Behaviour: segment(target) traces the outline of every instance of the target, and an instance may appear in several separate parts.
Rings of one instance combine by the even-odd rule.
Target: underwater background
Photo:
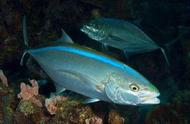
[[[186,0],[103,0],[12,0],[0,0],[0,7],[0,80],[0,124],[91,124],[190,124],[190,43],[190,1]],[[125,63],[139,72],[158,88],[160,93],[160,104],[154,105],[130,106],[120,105],[104,102],[99,102],[91,104],[81,104],[82,96],[69,91],[62,95],[67,97],[59,96],[52,100],[48,107],[45,101],[55,89],[53,82],[42,69],[35,60],[29,58],[24,66],[20,66],[20,60],[25,50],[22,29],[22,20],[24,16],[27,18],[27,29],[29,38],[29,47],[32,48],[40,47],[44,44],[49,44],[50,41],[54,41],[61,36],[61,29],[65,30],[76,44],[88,47],[112,56]],[[92,20],[100,17],[114,18],[128,21],[136,25],[160,46],[165,49],[170,65],[167,64],[161,51],[156,50],[131,56],[129,60],[126,60],[121,50],[115,48],[109,47],[110,52],[104,51],[99,42],[95,42],[79,30],[82,26]],[[176,42],[165,46],[176,38]]]

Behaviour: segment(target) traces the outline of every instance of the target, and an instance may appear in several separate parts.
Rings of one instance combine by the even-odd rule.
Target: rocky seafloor
[[[110,49],[117,54],[117,58],[136,69],[151,81],[160,91],[161,104],[157,105],[143,106],[123,106],[102,102],[91,104],[83,104],[79,96],[74,97],[68,96],[62,96],[49,98],[50,93],[53,88],[50,86],[41,86],[36,83],[43,79],[51,83],[51,81],[44,73],[38,65],[34,62],[29,62],[23,66],[20,65],[20,59],[25,49],[24,44],[22,30],[22,20],[23,16],[27,16],[27,26],[29,37],[29,48],[36,47],[49,41],[57,39],[60,35],[61,28],[63,28],[72,38],[76,43],[90,47],[101,52],[100,44],[96,44],[89,39],[79,30],[83,23],[87,22],[92,19],[100,17],[108,17],[129,20],[135,23],[153,39],[157,43],[161,46],[174,39],[186,30],[189,30],[190,22],[190,2],[186,0],[162,0],[158,1],[146,0],[119,0],[115,1],[105,0],[41,0],[1,0],[0,3],[0,81],[0,124],[78,124],[144,124],[190,124],[190,89],[190,38],[188,33],[179,39],[169,47],[165,48],[169,58],[171,65],[167,66],[160,51],[157,50],[149,53],[136,55],[130,58],[130,62],[124,60],[120,50]]]

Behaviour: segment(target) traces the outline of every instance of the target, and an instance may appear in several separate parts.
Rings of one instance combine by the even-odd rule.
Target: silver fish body
[[[126,21],[115,19],[104,18],[100,18],[100,19],[93,20],[88,24],[83,26],[83,28],[81,28],[81,31],[85,33],[91,38],[95,40],[116,48],[125,50],[129,52],[141,52],[154,50],[159,48],[159,47],[154,41],[135,25]]]
[[[158,98],[159,92],[155,86],[154,86],[145,78],[139,73],[130,67],[114,59],[101,54],[93,50],[87,48],[74,45],[67,44],[62,46],[52,46],[36,49],[25,51],[28,53],[39,63],[42,68],[49,76],[55,83],[56,89],[58,92],[65,88],[67,89],[91,98],[95,98],[104,101],[111,102],[119,104],[127,105],[150,104],[157,104],[160,102]]]
[[[168,63],[169,63],[165,53],[164,49],[162,48],[158,45],[146,34],[143,31],[133,24],[123,20],[107,18],[98,18],[100,19],[93,20],[89,23],[84,25],[81,29],[81,31],[88,35],[91,38],[101,43],[105,46],[110,46],[121,50],[125,52],[125,54],[132,55],[136,54],[141,53],[149,52],[157,49],[161,49],[167,62]]]

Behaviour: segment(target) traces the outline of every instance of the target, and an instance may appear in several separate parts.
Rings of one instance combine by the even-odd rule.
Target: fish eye
[[[139,91],[140,88],[138,88],[140,87],[135,84],[131,84],[130,86],[129,84],[130,89],[135,92]]]

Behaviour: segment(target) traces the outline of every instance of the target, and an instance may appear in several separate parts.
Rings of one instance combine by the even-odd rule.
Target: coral
[[[28,116],[23,115],[25,114],[20,112],[15,112],[14,115],[14,121],[13,119],[14,123],[15,124],[20,124],[22,122],[24,124],[28,124],[29,121],[31,123],[29,124],[33,124],[31,118],[30,120],[26,117]]]
[[[78,106],[79,103],[75,101],[70,101],[68,100],[64,102],[57,102],[57,109],[56,114],[54,120],[54,122],[58,122],[62,120],[64,120],[66,122],[71,123],[76,121],[78,120],[74,120],[77,118],[75,114],[74,116],[72,115],[76,113],[72,111],[75,111],[77,106]]]
[[[15,124],[20,124],[20,122],[27,124],[29,123],[27,122],[31,122],[33,124],[38,124],[43,123],[41,122],[47,123],[47,122],[49,118],[46,115],[45,117],[45,113],[44,108],[42,108],[38,106],[30,101],[21,101],[18,106],[16,110],[18,111],[14,112],[14,120]]]
[[[14,95],[9,93],[10,94],[3,95],[5,96],[0,96],[0,120],[4,123],[11,123],[13,118],[14,108],[14,100],[13,102],[14,98]]]
[[[45,100],[45,105],[48,111],[51,115],[56,114],[57,108],[57,106],[56,106],[58,102],[65,102],[63,101],[67,100],[67,98],[62,96],[56,96]]]
[[[40,107],[42,107],[42,105],[41,101],[36,98],[38,95],[38,91],[39,89],[38,84],[36,80],[31,80],[29,81],[32,85],[32,87],[28,85],[24,84],[26,83],[21,83],[20,87],[21,91],[18,95],[18,99],[19,98],[23,101],[30,101],[39,106]]]
[[[39,112],[39,110],[40,110],[38,106],[36,106],[33,102],[29,101],[21,101],[18,106],[17,110],[25,114],[26,116],[29,115]]]
[[[21,83],[21,93],[17,96],[22,99],[17,107],[16,111],[14,115],[14,118],[15,122],[19,124],[24,117],[25,124],[26,123],[28,124],[28,121],[32,122],[32,124],[34,123],[47,122],[48,118],[48,117],[45,116],[45,107],[43,107],[42,101],[45,101],[45,98],[39,95],[38,92],[38,85],[36,81],[34,80],[30,80],[30,82],[32,85],[32,87],[28,86],[30,85],[26,85],[23,83]]]
[[[12,89],[8,87],[8,83],[7,78],[4,74],[2,70],[0,68],[0,81],[1,79],[0,86],[0,96],[3,96],[8,95],[8,94],[13,92],[13,90]]]
[[[0,96],[3,96],[0,100],[0,122],[5,123],[11,123],[14,121],[15,124],[19,124],[20,122],[28,124],[30,121],[30,124],[43,123],[56,123],[54,124],[60,123],[81,124],[102,124],[103,122],[102,118],[98,117],[92,110],[89,106],[86,106],[80,103],[79,101],[70,99],[62,96],[56,96],[52,98],[48,99],[45,100],[45,98],[39,95],[39,87],[36,81],[34,80],[30,80],[31,86],[24,83],[20,83],[20,93],[16,96],[21,99],[21,101],[17,101],[13,92],[10,92],[10,88],[5,85],[2,82],[0,85]],[[4,74],[3,76],[4,82],[8,81],[7,80]],[[46,114],[48,109],[48,112],[51,114]],[[47,109],[47,111],[45,108],[46,105]],[[45,103],[45,106],[42,105]],[[50,115],[54,114],[54,116]]]
[[[76,113],[79,112],[78,114],[79,118],[80,119],[78,119],[80,124],[83,124],[86,120],[87,119],[94,117],[97,117],[90,107],[88,106],[78,106],[77,111],[76,109]],[[100,120],[99,118],[98,120]]]
[[[124,124],[124,118],[119,115],[120,114],[114,111],[111,111],[109,114],[108,120],[108,124]]]
[[[85,120],[85,124],[103,124],[103,123],[102,119],[96,116],[89,118]]]
[[[2,70],[0,68],[0,78],[3,84],[8,87],[8,82],[7,78],[4,74]]]
[[[57,124],[60,123],[78,124],[84,124],[85,122],[87,123],[89,122],[91,124],[90,122],[95,121],[98,123],[100,123],[101,122],[99,118],[97,117],[89,106],[86,106],[82,104],[78,101],[69,99],[67,99],[63,101],[57,101],[56,106],[56,113],[54,117],[52,118],[50,122],[53,123]]]
[[[12,90],[9,86],[8,88],[8,83],[7,78],[4,74],[2,70],[0,68],[0,81],[1,79],[2,83],[0,83],[0,124],[1,122],[4,123],[11,123],[13,118],[14,106],[15,106],[14,101],[14,95],[13,88]]]

